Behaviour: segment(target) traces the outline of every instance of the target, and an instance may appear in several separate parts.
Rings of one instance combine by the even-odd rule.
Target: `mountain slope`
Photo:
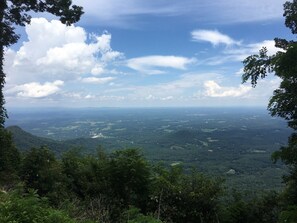
[[[12,133],[14,142],[18,149],[22,151],[24,151],[28,150],[33,147],[37,148],[42,146],[46,146],[56,153],[61,153],[61,152],[66,150],[67,146],[62,142],[58,142],[54,140],[46,138],[36,136],[29,133],[17,126],[9,126],[11,127],[7,127],[7,130]]]
[[[12,133],[14,142],[17,147],[20,151],[26,151],[34,147],[38,148],[42,146],[46,146],[58,155],[60,155],[71,148],[78,147],[86,148],[86,151],[89,152],[95,151],[99,146],[104,144],[101,139],[85,138],[79,138],[62,141],[56,141],[48,138],[40,137],[31,134],[25,131],[18,126],[9,126],[11,127],[7,127],[7,130]]]

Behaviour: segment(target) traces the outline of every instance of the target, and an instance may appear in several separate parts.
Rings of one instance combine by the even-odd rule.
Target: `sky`
[[[60,23],[58,19],[48,14],[34,14],[30,25],[15,28],[21,37],[18,43],[5,50],[4,70],[7,75],[5,89],[6,107],[36,107],[179,107],[266,106],[274,90],[279,86],[280,80],[272,74],[259,82],[256,88],[252,88],[250,83],[242,84],[243,65],[242,61],[248,56],[257,53],[263,46],[267,47],[269,54],[274,54],[278,49],[274,47],[274,37],[290,39],[295,38],[284,25],[282,0],[182,0],[89,0],[74,0],[73,3],[82,6],[85,12],[80,21],[72,26],[66,26]]]

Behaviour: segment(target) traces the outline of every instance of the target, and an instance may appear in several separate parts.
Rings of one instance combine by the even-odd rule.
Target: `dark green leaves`
[[[268,105],[268,108],[272,116],[278,116],[283,118],[288,121],[288,126],[297,131],[297,42],[279,38],[275,38],[275,46],[281,50],[272,56],[267,56],[267,50],[264,48],[260,50],[259,55],[253,55],[247,58],[243,61],[244,65],[243,83],[250,79],[252,86],[255,86],[259,77],[264,78],[269,73],[273,73],[281,79],[281,82],[279,88],[275,89]],[[273,153],[272,158],[274,162],[280,159],[290,168],[290,175],[284,177],[285,182],[287,187],[284,194],[287,205],[292,204],[296,206],[297,202],[297,141],[296,132],[294,132],[289,139],[288,146],[281,147],[280,150]],[[285,2],[284,7],[285,25],[289,28],[293,34],[297,34],[297,0],[293,0],[292,2]],[[281,220],[281,222],[285,222],[292,217],[280,217],[286,220]],[[288,220],[291,222],[295,222],[296,218],[295,214],[294,221]],[[292,213],[290,210],[288,213]]]
[[[265,78],[267,75],[267,73],[271,73],[274,69],[274,64],[273,66],[272,62],[274,58],[267,55],[267,49],[268,48],[264,47],[259,51],[259,55],[252,55],[248,57],[243,61],[244,65],[244,73],[242,77],[243,82],[247,82],[250,78],[251,79],[251,83],[253,87],[255,87],[259,78]]]
[[[253,87],[256,86],[259,78],[265,78],[267,74],[272,73],[281,78],[281,83],[279,88],[274,91],[273,96],[270,100],[268,108],[272,116],[279,116],[287,120],[289,126],[297,131],[297,43],[294,41],[290,41],[279,38],[275,38],[275,46],[281,49],[279,51],[270,57],[266,48],[262,48],[257,55],[252,55],[248,57],[243,61],[244,67],[243,82],[250,80]],[[297,1],[295,0],[292,2],[286,2],[284,5],[284,15],[286,18],[286,24],[295,35],[297,32],[296,23],[297,25]]]
[[[284,14],[283,14],[286,19],[285,20],[285,25],[289,28],[290,28],[292,33],[295,34],[297,34],[297,1],[295,0],[294,0],[291,2],[287,1],[284,5]]]

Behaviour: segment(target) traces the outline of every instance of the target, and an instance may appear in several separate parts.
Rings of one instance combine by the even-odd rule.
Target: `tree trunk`
[[[5,74],[3,70],[4,53],[4,49],[3,44],[0,43],[0,128],[4,128],[5,118],[6,120],[7,116],[6,110],[4,106],[5,102],[4,95],[3,90],[4,92],[5,78]]]
[[[4,10],[6,6],[6,1],[1,0],[0,7],[0,50],[0,128],[3,129],[4,127],[5,120],[7,117],[6,108],[5,110],[4,103],[5,105],[4,92],[5,78],[5,74],[3,70],[4,60],[4,41],[3,39],[5,34],[4,31],[4,17],[3,19],[4,14]]]
[[[162,189],[159,197],[158,206],[158,211],[157,220],[160,220],[161,209],[161,205],[163,192],[163,187]]]

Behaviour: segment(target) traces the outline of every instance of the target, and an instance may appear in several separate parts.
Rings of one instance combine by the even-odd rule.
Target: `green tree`
[[[76,202],[78,201],[77,210],[74,211],[75,215],[81,215],[82,211],[87,218],[95,220],[99,222],[114,222],[110,220],[111,213],[123,211],[116,204],[117,199],[113,196],[109,173],[109,158],[103,151],[99,149],[96,155],[83,155],[82,152],[78,147],[70,150],[63,154],[62,159],[62,171],[65,178],[65,185],[70,199]]]
[[[279,116],[288,121],[288,125],[295,130],[297,130],[297,42],[278,38],[275,38],[275,46],[280,50],[273,55],[269,56],[265,47],[263,47],[257,55],[252,55],[248,57],[243,61],[244,65],[244,73],[242,77],[244,83],[251,79],[251,84],[255,87],[259,78],[265,78],[268,73],[273,73],[282,80],[279,88],[274,91],[273,96],[268,104],[268,108],[272,116]],[[293,34],[297,34],[297,0],[292,1],[294,2],[286,2],[284,6],[285,25],[290,28]]]
[[[281,78],[280,86],[274,91],[268,105],[268,109],[272,116],[278,116],[283,118],[288,121],[288,126],[292,128],[295,131],[290,138],[288,147],[282,147],[280,151],[273,155],[273,159],[282,159],[286,164],[296,166],[297,160],[297,155],[291,156],[289,155],[296,154],[296,150],[297,112],[297,41],[290,41],[283,39],[275,38],[275,46],[280,49],[276,54],[269,56],[265,47],[261,49],[258,55],[252,55],[243,60],[244,66],[243,82],[250,80],[252,85],[256,86],[258,78],[266,78],[268,73],[272,73]],[[285,25],[289,28],[293,34],[297,34],[297,0],[292,1],[294,2],[286,2],[284,6]]]
[[[249,196],[244,196],[239,192],[233,191],[232,195],[228,197],[222,204],[222,206],[220,209],[220,216],[221,222],[226,223],[251,223],[249,222],[258,223],[274,223],[278,222],[278,214],[280,210],[279,201],[279,196],[274,192],[270,192],[265,194],[261,194],[251,199]]]
[[[283,118],[288,121],[288,125],[294,131],[289,139],[288,145],[280,148],[280,150],[272,154],[272,158],[274,161],[281,160],[290,168],[290,172],[289,176],[284,177],[287,186],[285,196],[287,204],[293,205],[297,205],[297,131],[297,52],[297,42],[293,40],[290,40],[275,38],[275,46],[280,50],[273,55],[268,55],[268,52],[266,48],[262,48],[258,54],[249,56],[243,61],[244,67],[243,82],[251,80],[252,87],[256,85],[259,78],[265,78],[270,73],[278,76],[281,80],[280,86],[273,93],[268,105],[268,109],[272,116],[278,116]],[[285,24],[295,36],[297,33],[297,0],[292,1],[287,1],[284,5],[284,10]],[[282,215],[283,218],[288,215]]]
[[[86,177],[86,173],[85,169],[88,164],[85,158],[81,153],[80,149],[75,148],[70,150],[63,154],[62,159],[62,169],[63,173],[66,177],[66,181],[65,183],[68,191],[72,193],[77,197],[81,199],[85,198],[86,196],[87,185],[88,183]]]
[[[1,129],[0,127],[0,185],[3,186],[7,187],[11,187],[15,180],[17,180],[17,174],[20,162],[20,155],[17,149],[14,145],[13,143],[12,136],[6,129]]]
[[[205,176],[195,170],[193,170],[191,174],[185,174],[181,165],[173,165],[168,170],[158,166],[155,168],[152,186],[150,207],[158,218],[156,219],[161,219],[167,222],[186,222],[190,223],[199,222],[218,222],[218,209],[219,197],[222,191],[221,182],[220,180],[212,179]]]
[[[21,178],[24,184],[26,190],[32,189],[36,190],[40,196],[47,196],[51,201],[55,203],[59,199],[61,199],[61,194],[65,191],[64,186],[62,183],[63,177],[61,173],[62,169],[60,163],[56,159],[54,153],[45,147],[38,148],[40,149],[33,148],[25,154],[21,164],[20,173]]]
[[[4,48],[16,43],[20,36],[15,32],[15,26],[24,26],[27,24],[29,24],[31,19],[30,12],[47,12],[59,17],[62,23],[69,25],[78,21],[83,12],[81,7],[72,4],[72,0],[21,0],[23,1],[15,0],[1,0],[0,3],[0,128],[4,128],[5,119],[7,118],[6,110],[4,106],[5,102],[3,90],[5,83],[5,74],[3,70],[4,54]]]
[[[150,168],[148,163],[137,149],[127,149],[120,151],[115,151],[111,156],[109,165],[109,170],[110,182],[112,186],[112,190],[114,194],[114,196],[122,200],[122,204],[126,207],[132,205],[145,209],[148,197],[149,190],[150,176]]]

